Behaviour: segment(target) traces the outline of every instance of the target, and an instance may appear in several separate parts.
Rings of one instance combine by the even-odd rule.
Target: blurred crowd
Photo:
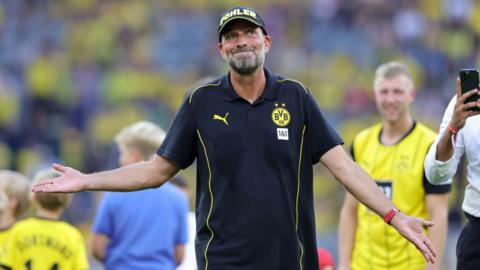
[[[175,112],[188,90],[201,78],[221,75],[227,69],[217,51],[217,23],[222,10],[239,3],[232,0],[189,0],[165,1],[143,0],[0,0],[0,167],[18,170],[28,175],[56,161],[89,172],[116,167],[116,151],[111,138],[124,126],[143,119],[153,121],[167,128]],[[405,61],[413,71],[418,90],[415,112],[416,117],[436,130],[448,101],[455,92],[455,81],[459,68],[480,66],[480,2],[471,0],[330,0],[280,1],[254,0],[240,2],[255,8],[261,13],[274,42],[265,65],[273,71],[303,82],[313,93],[349,146],[353,134],[375,121],[371,89],[374,68],[382,62],[393,60]],[[322,168],[317,168],[315,191],[319,233],[335,227],[343,195],[339,186]],[[79,194],[69,213],[73,222],[88,222],[94,210],[95,200],[90,194]]]

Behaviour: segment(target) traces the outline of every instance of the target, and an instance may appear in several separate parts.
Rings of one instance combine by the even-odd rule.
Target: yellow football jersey
[[[87,269],[89,268],[84,239],[78,230],[68,223],[61,221],[33,217],[19,222],[11,229],[8,247],[8,258],[7,262],[11,265],[13,269],[42,270],[51,270],[58,269],[62,270],[73,269]]]
[[[387,146],[380,143],[380,137],[382,126],[378,124],[362,131],[355,138],[353,144],[353,156],[357,163],[374,179],[385,194],[400,210],[406,214],[423,218],[427,218],[427,211],[425,201],[424,176],[424,159],[429,148],[435,138],[436,134],[420,123],[416,123],[410,132],[396,144]],[[425,269],[425,260],[416,247],[401,236],[395,229],[384,222],[382,218],[360,203],[357,210],[358,219],[354,247],[352,257],[352,269],[361,270],[387,269],[392,270],[408,270]]]

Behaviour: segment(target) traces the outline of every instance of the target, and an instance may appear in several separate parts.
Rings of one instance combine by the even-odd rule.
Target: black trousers
[[[464,227],[461,232],[458,240],[456,249],[457,261],[457,270],[480,270],[480,218],[472,216],[466,213],[468,220],[467,224]]]

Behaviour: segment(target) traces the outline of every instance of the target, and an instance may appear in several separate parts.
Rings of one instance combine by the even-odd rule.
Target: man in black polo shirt
[[[298,82],[270,73],[264,66],[265,55],[270,49],[271,39],[260,16],[252,8],[236,7],[225,12],[220,21],[218,30],[219,38],[218,49],[230,68],[228,74],[194,90],[188,95],[176,116],[164,142],[152,160],[110,171],[86,175],[70,168],[54,165],[64,175],[33,188],[35,192],[73,192],[81,190],[116,190],[125,191],[160,186],[178,172],[179,168],[186,168],[197,159],[197,188],[196,205],[197,227],[196,250],[199,269],[221,270],[318,269],[315,238],[312,178],[314,164],[321,161],[343,185],[358,199],[380,215],[420,249],[428,261],[434,261],[435,252],[429,240],[423,235],[422,226],[431,226],[432,223],[399,213],[368,176],[344,151],[341,139],[325,118],[317,104],[306,88]]]

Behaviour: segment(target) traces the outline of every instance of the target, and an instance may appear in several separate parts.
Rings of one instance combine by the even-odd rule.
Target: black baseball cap
[[[265,29],[265,25],[259,14],[253,8],[237,6],[232,8],[228,10],[223,13],[220,19],[218,28],[219,40],[220,42],[221,38],[222,32],[227,24],[234,20],[241,19],[248,21],[256,25],[261,28],[264,34],[268,34]]]

